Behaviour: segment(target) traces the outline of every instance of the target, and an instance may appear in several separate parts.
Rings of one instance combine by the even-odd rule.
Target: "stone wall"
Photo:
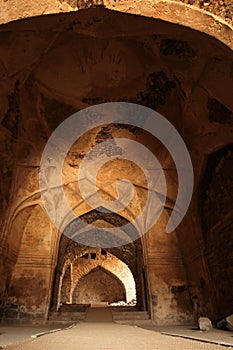
[[[202,203],[203,230],[205,243],[205,252],[207,257],[209,269],[214,282],[214,288],[212,292],[216,301],[215,314],[217,322],[232,312],[233,306],[232,296],[233,294],[233,226],[232,198],[233,182],[232,174],[233,170],[233,149],[232,145],[213,153],[209,158],[206,165],[206,169],[203,186],[204,189],[201,197]]]

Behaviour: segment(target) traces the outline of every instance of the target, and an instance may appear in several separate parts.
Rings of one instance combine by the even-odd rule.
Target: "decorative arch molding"
[[[5,244],[7,244],[10,249],[11,253],[10,260],[11,258],[12,262],[16,263],[18,256],[20,248],[21,242],[23,238],[28,223],[32,217],[34,208],[40,208],[38,209],[43,210],[39,202],[29,202],[28,205],[21,207],[13,217],[9,221],[7,229],[5,232],[7,233],[5,236]],[[13,243],[14,248],[12,251],[12,245],[11,243],[12,239],[15,242]],[[13,234],[17,236],[14,238]],[[16,246],[16,242],[18,243]]]
[[[145,16],[146,17],[150,17],[194,29],[214,37],[232,49],[233,49],[232,33],[233,28],[221,18],[209,12],[197,8],[197,7],[188,5],[178,2],[169,0],[157,1],[144,0],[130,1],[121,0],[117,1],[109,0],[103,0],[81,1],[77,0],[77,4],[72,7],[66,0],[62,3],[58,0],[56,0],[49,2],[45,0],[39,2],[35,4],[32,0],[28,0],[20,2],[16,0],[10,0],[1,4],[2,11],[0,17],[0,24],[5,24],[10,22],[37,16],[56,14],[62,14],[71,12],[75,12],[89,8],[94,8],[98,7],[122,13]]]
[[[69,223],[63,231],[64,235],[76,241],[76,236],[78,236],[78,242],[85,244],[88,235],[88,243],[93,239],[91,239],[94,229],[94,225],[92,230],[85,231],[84,233],[79,234],[79,231],[82,227],[80,219],[88,224],[92,224],[98,220],[105,222],[113,227],[121,227],[121,231],[125,233],[125,238],[119,240],[119,246],[130,244],[132,244],[127,241],[134,241],[140,238],[140,235],[136,229],[133,224],[130,223],[127,219],[122,216],[118,214],[105,209],[103,213],[103,208],[98,208],[90,211],[80,216],[80,218],[74,220]],[[108,246],[108,241],[111,236],[107,235],[106,246]],[[123,227],[127,224],[127,230]],[[116,242],[116,238],[113,237],[114,242]],[[108,231],[106,227],[106,233]],[[103,243],[102,237],[101,242]]]
[[[77,257],[83,255],[87,247],[74,241],[69,238],[69,226],[67,226],[64,231],[64,235],[61,235],[59,248],[58,255],[58,262],[57,269],[61,272],[63,265],[65,258],[66,260],[65,254],[69,253],[69,258],[71,262]],[[129,249],[118,247],[112,248],[108,248],[107,250],[128,265],[132,271],[136,265],[136,259],[138,254],[142,254],[142,239],[138,239],[126,245]],[[81,219],[90,224],[93,224],[96,220],[101,220],[113,226],[122,226],[128,224],[129,222],[127,219],[120,215],[112,212],[106,213],[101,212],[96,209],[94,209],[80,216],[80,220]],[[73,222],[74,228],[71,229],[72,233],[74,229],[78,230],[78,222],[76,227],[75,221]],[[136,236],[136,229],[132,226],[132,230],[134,230]]]
[[[124,217],[124,213],[119,216],[123,219],[125,219],[125,224],[129,222],[128,217],[131,220],[135,219],[135,216],[133,212],[128,207],[123,210],[127,213],[127,218],[126,215]],[[105,221],[111,224],[111,221],[110,216],[111,212],[107,213],[109,211],[105,208],[100,207],[98,208],[92,209],[99,212],[101,209],[105,209],[103,210],[106,214],[105,217]],[[90,210],[79,214],[79,216],[83,218],[86,221],[90,220],[88,217],[92,211],[92,210]],[[64,217],[63,221],[61,223],[60,230],[63,231],[64,222],[70,221],[69,220],[70,212],[68,212]],[[79,209],[79,207],[85,203],[85,200],[83,198],[82,201],[78,203],[70,209],[75,212],[75,210]],[[115,200],[115,198],[112,194],[105,190],[105,193],[112,199],[110,200]],[[95,193],[93,193],[93,196],[97,194]],[[117,215],[119,214],[115,214],[115,216]],[[64,228],[67,229],[67,227]]]

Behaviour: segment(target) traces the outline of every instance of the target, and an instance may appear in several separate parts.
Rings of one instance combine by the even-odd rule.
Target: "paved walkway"
[[[61,330],[34,338],[29,338],[34,334],[43,332],[47,330],[51,330],[52,326],[36,327],[4,327],[0,327],[0,345],[9,344],[0,348],[8,350],[107,350],[187,350],[191,349],[200,350],[225,350],[227,347],[208,342],[222,341],[226,344],[232,344],[233,349],[232,333],[215,330],[208,332],[202,332],[190,329],[186,327],[146,327],[146,329],[135,326],[115,324],[112,320],[112,314],[111,309],[97,305],[88,310],[85,322],[81,322],[73,327]],[[196,337],[197,340],[189,339]]]
[[[226,347],[221,346],[198,341],[163,335],[158,332],[148,330],[133,326],[125,325],[121,325],[109,322],[107,323],[83,322],[70,329],[64,330],[58,332],[45,335],[35,339],[31,338],[20,342],[21,343],[6,346],[4,349],[9,350],[91,350],[173,350],[187,350],[191,349],[198,350],[225,350]]]

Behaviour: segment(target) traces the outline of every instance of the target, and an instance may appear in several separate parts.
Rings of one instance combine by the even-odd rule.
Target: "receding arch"
[[[138,309],[144,309],[148,308],[147,300],[145,299],[146,291],[144,269],[144,263],[142,241],[143,240],[139,239],[124,246],[110,248],[106,248],[106,251],[114,256],[124,263],[130,270],[135,282],[137,305]],[[93,248],[85,246],[73,241],[63,234],[60,239],[57,260],[57,264],[54,276],[53,291],[52,293],[51,306],[54,310],[59,307],[60,297],[60,291],[64,275],[70,264],[74,263],[76,259],[82,257]],[[108,223],[120,225],[127,223],[127,220],[119,215],[114,213],[110,213],[106,216],[97,210],[93,210],[82,216],[82,218],[92,223],[100,219],[108,220]]]
[[[99,268],[100,267],[110,272],[120,280],[123,284],[126,292],[126,296],[125,301],[128,303],[132,303],[132,301],[136,302],[136,288],[134,278],[131,271],[127,265],[121,260],[117,258],[113,255],[102,249],[98,253],[98,250],[94,250],[94,252],[90,250],[85,253],[81,258],[88,259],[88,255],[95,256],[95,259],[97,254],[104,256],[110,255],[109,257],[114,260],[105,259],[101,260],[96,260]],[[74,261],[73,270],[76,269],[75,277],[76,281],[73,281],[73,286],[71,292],[71,299],[73,299],[72,296],[81,278],[82,278],[96,268],[94,264],[95,260],[89,258],[89,264],[86,264],[85,269],[82,265],[82,269],[78,269],[80,262],[85,261],[79,258]]]
[[[97,266],[81,278],[78,282],[75,288],[73,295],[73,301],[77,304],[88,304],[94,302],[106,302],[111,303],[115,302],[122,301],[126,302],[126,290],[124,285],[120,279],[115,275],[111,271],[107,270],[101,266]]]

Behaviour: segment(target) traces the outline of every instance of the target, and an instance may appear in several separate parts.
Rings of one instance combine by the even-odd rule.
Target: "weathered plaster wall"
[[[190,287],[186,273],[180,244],[176,233],[170,234],[165,234],[165,229],[168,216],[165,212],[156,223],[153,230],[150,230],[147,238],[148,250],[148,280],[150,285],[151,301],[151,305],[155,324],[159,325],[164,324],[185,324],[193,322],[192,308],[189,289]]]
[[[15,253],[17,256],[17,261],[11,276],[11,280],[8,292],[8,298],[4,316],[6,320],[13,318],[18,319],[20,323],[29,319],[34,320],[42,318],[47,313],[49,300],[51,281],[51,269],[53,265],[51,254],[53,247],[52,229],[48,218],[43,209],[38,205],[32,208],[26,222],[20,220],[20,215],[15,225],[13,225],[11,233],[13,237],[12,241],[15,241],[15,245],[11,244],[11,249],[20,249]],[[16,240],[21,237],[20,244]],[[23,231],[22,237],[20,232]]]

